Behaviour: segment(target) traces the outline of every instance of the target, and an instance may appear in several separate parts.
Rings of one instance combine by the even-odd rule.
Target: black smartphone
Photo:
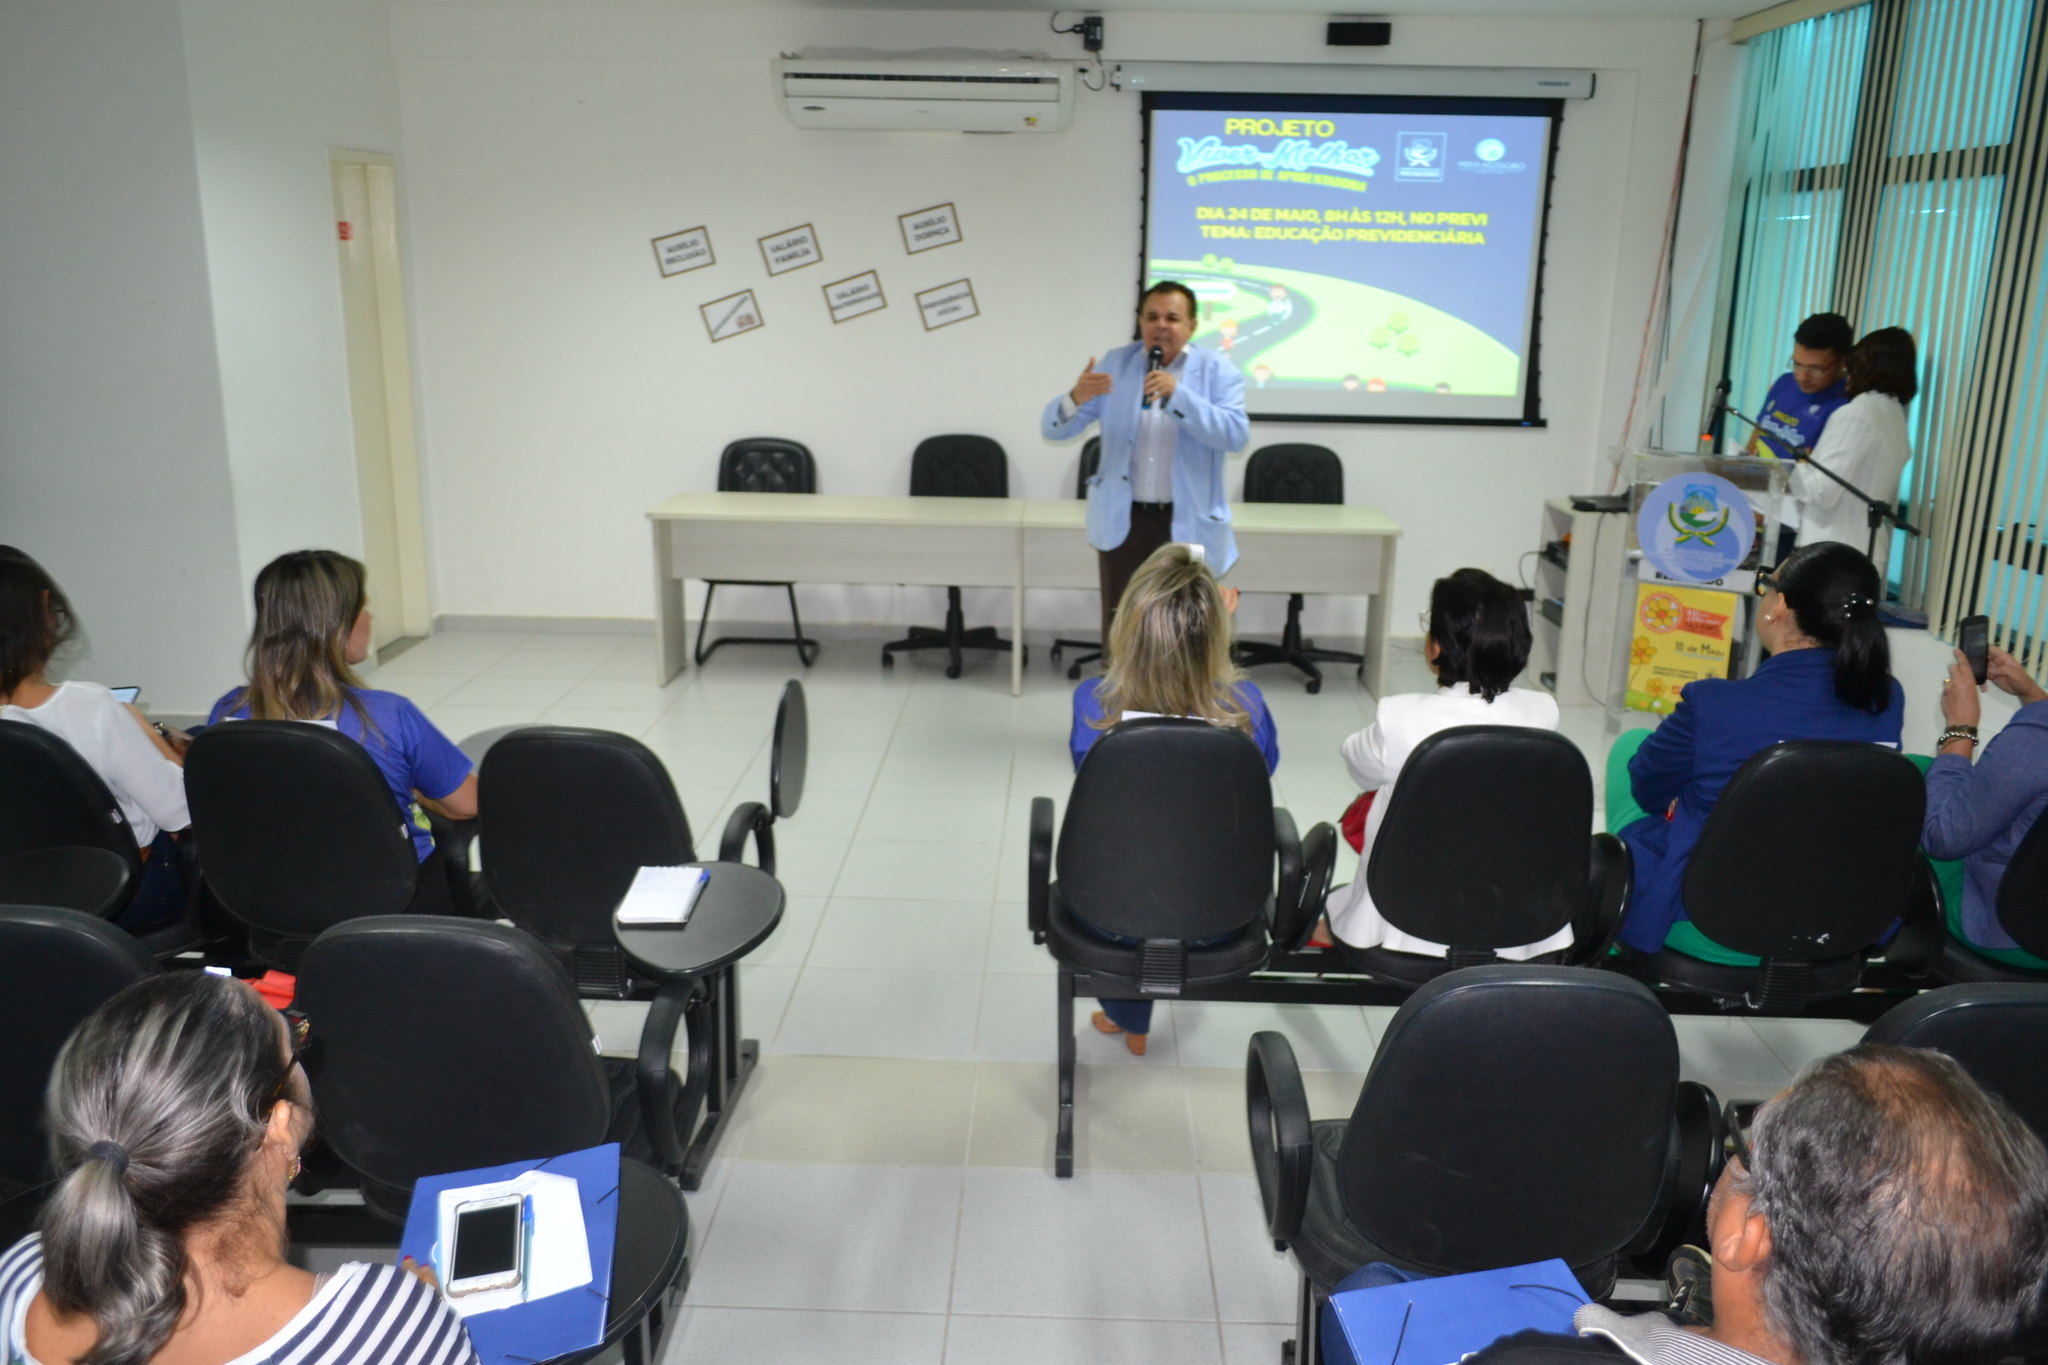
[[[1974,615],[1961,619],[1958,628],[1958,647],[1970,664],[1976,682],[1981,685],[1986,682],[1988,674],[1988,617],[1984,615]]]
[[[117,701],[126,704],[133,704],[139,696],[140,686],[118,686],[109,689]]]

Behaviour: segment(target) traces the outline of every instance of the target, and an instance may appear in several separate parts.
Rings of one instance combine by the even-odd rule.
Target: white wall
[[[1073,54],[1077,42],[1047,33],[1044,14],[821,10],[622,12],[583,7],[516,11],[420,7],[393,10],[416,252],[413,260],[438,611],[459,615],[648,616],[644,509],[677,491],[712,487],[717,450],[741,434],[780,434],[813,446],[826,492],[902,491],[914,442],[946,429],[986,432],[1009,449],[1014,496],[1070,496],[1075,451],[1043,445],[1036,414],[1091,355],[1127,339],[1139,241],[1139,122],[1136,96],[1083,93],[1073,128],[1049,137],[802,133],[787,125],[771,95],[768,60],[780,51],[819,46],[1015,48]],[[1406,528],[1394,630],[1423,605],[1431,578],[1467,563],[1508,576],[1535,539],[1540,499],[1591,487],[1602,450],[1620,440],[1672,176],[1695,29],[1690,22],[1402,18],[1380,62],[1596,67],[1598,97],[1567,106],[1557,167],[1544,306],[1544,430],[1283,425],[1254,431],[1254,441],[1319,440],[1344,455],[1350,500],[1380,505]],[[1109,59],[1325,61],[1322,15],[1109,15]],[[812,590],[805,611],[823,620],[926,620],[938,611],[933,590]],[[945,199],[958,204],[966,241],[915,259],[902,253],[895,215]],[[984,317],[934,334],[921,331],[910,294],[963,275],[973,279]],[[881,272],[889,310],[835,327],[824,316],[820,285],[873,267]],[[753,239],[805,221],[817,227],[826,262],[768,281]],[[656,276],[648,238],[706,223],[720,263],[667,281]],[[697,304],[753,286],[768,326],[714,347],[706,340]],[[1091,623],[1093,595],[1036,596],[1034,625]],[[1357,602],[1313,602],[1311,624],[1363,621]],[[1245,604],[1251,630],[1277,622],[1279,600]],[[993,597],[969,608],[984,621],[1003,609]]]
[[[330,146],[398,154],[397,88],[384,0],[323,0],[319,5],[279,5],[266,0],[185,0],[182,8],[210,279],[244,583],[279,552],[315,546],[363,553],[328,153]]]
[[[72,675],[143,685],[158,710],[196,710],[228,683],[241,643],[241,585],[181,36],[176,7],[139,0],[11,0],[0,8],[0,482],[0,539],[30,551],[58,577],[90,634],[90,652],[68,662]]]

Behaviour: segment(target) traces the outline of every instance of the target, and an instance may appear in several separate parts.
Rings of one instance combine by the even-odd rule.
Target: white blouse
[[[1863,551],[1870,542],[1866,505],[1810,465],[1819,464],[1875,498],[1896,504],[1902,472],[1910,456],[1904,408],[1893,395],[1866,391],[1831,414],[1809,460],[1795,466],[1788,485],[1801,504],[1801,523],[1796,543],[1800,546],[1836,540]],[[1873,560],[1882,576],[1889,561],[1890,524],[1880,528]]]
[[[1352,777],[1363,791],[1379,791],[1367,814],[1363,851],[1356,880],[1331,892],[1324,905],[1333,933],[1347,945],[1438,957],[1446,956],[1446,946],[1403,934],[1380,916],[1369,895],[1364,874],[1402,767],[1421,741],[1442,730],[1469,725],[1515,725],[1555,731],[1560,720],[1556,701],[1549,693],[1513,688],[1488,701],[1465,685],[1455,684],[1427,693],[1393,695],[1379,701],[1374,723],[1343,741],[1342,753]],[[1569,925],[1542,942],[1498,951],[1503,960],[1522,960],[1568,947],[1574,939]]]
[[[36,725],[66,741],[107,784],[141,847],[147,848],[160,830],[181,831],[191,824],[183,782],[183,770],[163,755],[128,709],[103,685],[69,680],[58,685],[50,698],[32,709],[11,704],[0,705],[0,719]]]

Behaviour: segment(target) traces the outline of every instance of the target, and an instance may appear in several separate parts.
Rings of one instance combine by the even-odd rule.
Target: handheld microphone
[[[1155,344],[1148,352],[1148,372],[1163,369],[1163,349]],[[1148,409],[1152,407],[1152,401],[1149,395],[1141,401],[1141,408]]]

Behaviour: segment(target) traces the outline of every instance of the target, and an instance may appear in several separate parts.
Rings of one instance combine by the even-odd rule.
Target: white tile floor
[[[1251,1031],[1279,1028],[1294,1042],[1317,1116],[1342,1114],[1353,1101],[1391,1009],[1162,1004],[1147,1058],[1132,1059],[1119,1041],[1082,1029],[1076,1178],[1051,1177],[1054,1042],[1050,964],[1023,927],[1027,808],[1034,795],[1062,801],[1072,778],[1066,746],[1070,684],[1035,651],[1021,698],[1009,696],[1007,661],[976,660],[957,681],[928,659],[879,667],[877,642],[832,641],[807,672],[783,649],[735,648],[657,688],[649,637],[462,631],[424,641],[375,673],[374,684],[409,694],[455,739],[491,726],[538,721],[605,727],[643,739],[667,765],[701,845],[713,845],[730,808],[767,795],[767,743],[782,682],[803,676],[812,725],[804,805],[776,834],[788,908],[779,930],[743,967],[745,1028],[765,1053],[704,1190],[692,1197],[696,1275],[665,1362],[768,1358],[799,1365],[1055,1365],[1070,1362],[1270,1364],[1292,1316],[1293,1274],[1262,1234],[1244,1133],[1241,1061]],[[1374,702],[1343,668],[1331,668],[1322,694],[1309,697],[1279,669],[1260,671],[1284,752],[1275,793],[1303,826],[1336,818],[1352,795],[1336,746],[1370,719]],[[1855,1041],[1853,1024],[1679,1018],[1684,1071],[1729,1098],[1766,1096],[1808,1060]],[[1598,795],[1609,737],[1598,710],[1568,711],[1563,730],[1588,751]],[[591,1011],[607,1051],[632,1052],[640,1007],[606,1004]],[[1393,689],[1420,690],[1428,679],[1412,647],[1397,650]]]

